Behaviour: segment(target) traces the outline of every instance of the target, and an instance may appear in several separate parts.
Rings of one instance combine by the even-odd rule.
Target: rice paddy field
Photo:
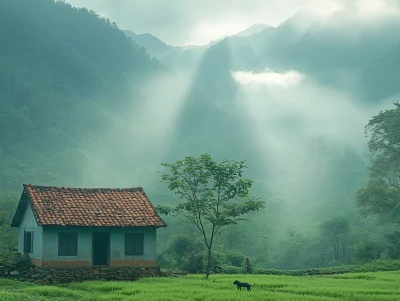
[[[148,278],[133,282],[93,282],[73,283],[60,286],[43,286],[22,282],[0,279],[0,301],[17,301],[78,300],[92,301],[137,300],[146,301],[150,300],[169,301],[180,301],[231,300],[244,301],[248,300],[259,301],[315,300],[328,301],[332,300],[371,301],[387,300],[394,301],[400,300],[400,271],[384,272],[355,273],[327,276],[302,277],[298,276],[244,275],[221,275],[211,276],[209,281],[204,281],[204,276],[192,275],[181,278]],[[238,291],[232,283],[236,279],[256,284],[250,293],[246,290]]]

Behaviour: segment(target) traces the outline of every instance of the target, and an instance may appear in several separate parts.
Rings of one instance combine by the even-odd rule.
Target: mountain
[[[0,48],[0,104],[2,108],[0,123],[0,167],[7,176],[1,178],[0,188],[18,188],[20,183],[38,181],[44,184],[63,183],[100,185],[104,183],[129,183],[145,165],[158,166],[160,160],[175,158],[193,153],[210,152],[220,157],[248,158],[254,174],[264,178],[272,169],[272,162],[261,165],[247,125],[251,124],[234,102],[239,88],[232,76],[232,71],[245,70],[260,72],[268,68],[277,71],[296,69],[324,85],[339,85],[340,74],[336,70],[357,70],[366,88],[362,90],[376,99],[397,92],[396,77],[398,68],[390,69],[391,63],[397,64],[398,33],[390,29],[398,20],[388,19],[373,27],[353,22],[348,15],[339,14],[328,20],[320,20],[303,11],[275,28],[258,24],[241,33],[201,47],[173,47],[151,35],[122,31],[114,24],[85,9],[76,9],[67,4],[50,0],[5,0],[0,3],[0,32],[3,38]],[[290,129],[296,122],[283,119],[274,126]],[[385,71],[391,77],[379,77]],[[351,30],[340,30],[352,24]],[[335,20],[341,20],[339,28]],[[353,86],[352,92],[360,87]]]
[[[144,49],[129,40],[117,26],[84,9],[76,9],[61,1],[43,0],[2,0],[0,4],[0,34],[2,38],[0,45],[0,145],[0,189],[20,189],[21,183],[37,182],[50,184],[68,182],[82,185],[88,165],[88,148],[83,146],[101,140],[101,136],[114,122],[114,116],[130,105],[143,101],[144,97],[139,88],[142,84],[157,74],[167,72],[163,65],[149,56]]]
[[[191,63],[187,63],[182,51],[171,52],[169,56],[163,56],[162,62],[176,70],[188,65],[197,69],[208,60],[224,62],[229,55],[231,62],[228,67],[232,70],[251,70],[255,72],[261,72],[268,68],[280,72],[291,70],[297,70],[308,75],[321,84],[347,90],[351,93],[363,94],[366,102],[377,102],[381,99],[400,92],[397,83],[399,66],[396,59],[400,41],[400,33],[393,29],[400,26],[400,20],[395,16],[390,16],[386,18],[367,21],[361,18],[355,18],[353,13],[346,11],[338,12],[328,18],[321,18],[308,11],[301,11],[275,28],[261,24],[256,24],[244,31],[207,46],[197,53],[190,49],[184,51],[191,54]],[[213,51],[213,47],[220,45],[227,44],[225,53]],[[211,69],[203,74],[205,78],[213,78],[215,71]],[[345,72],[352,81],[342,79]],[[229,69],[224,71],[229,74]],[[381,76],[384,72],[387,76]]]
[[[151,56],[156,57],[157,57],[161,56],[167,52],[173,51],[175,47],[168,45],[156,37],[151,34],[147,33],[141,34],[137,34],[133,32],[128,30],[124,30],[123,32],[131,39],[139,45],[145,48]]]
[[[200,46],[171,46],[160,40],[160,39],[149,33],[137,34],[129,30],[123,30],[127,37],[128,37],[137,44],[145,48],[150,55],[169,67],[173,70],[178,71],[188,71],[193,70],[199,63],[200,58],[208,48],[210,45]]]
[[[189,94],[202,93],[200,97],[185,102],[170,151],[174,159],[183,151],[196,154],[206,151],[230,158],[246,158],[253,177],[269,182],[290,200],[295,222],[303,225],[314,209],[341,212],[356,212],[353,201],[354,193],[366,178],[367,173],[365,156],[360,152],[365,150],[365,145],[361,142],[363,134],[362,129],[369,116],[358,116],[368,111],[371,104],[378,104],[385,91],[375,85],[380,83],[392,88],[386,95],[392,95],[399,89],[395,82],[397,77],[387,78],[383,76],[378,82],[371,77],[366,86],[367,75],[378,77],[383,74],[373,71],[388,69],[388,74],[397,75],[397,69],[390,70],[390,63],[397,64],[395,56],[400,38],[399,33],[393,30],[399,22],[395,17],[367,24],[349,14],[341,12],[326,19],[312,18],[306,13],[297,14],[277,27],[263,27],[251,34],[240,34],[225,38],[204,48],[196,63],[190,66],[193,71],[190,77],[191,82]],[[232,71],[242,71],[254,75],[267,69],[280,73],[296,70],[307,77],[307,83],[304,88],[286,89],[253,87],[257,92],[246,94],[252,87],[239,87],[232,75]],[[348,121],[349,128],[358,126],[360,140],[335,140],[323,130],[332,126],[334,132],[343,121],[333,111],[340,110],[354,112],[353,120],[364,118],[361,125]],[[178,51],[170,60],[163,56],[163,63],[179,73],[184,64]],[[339,149],[347,143],[358,150],[343,151]],[[251,117],[246,110],[254,103],[258,104]],[[311,123],[310,118],[322,119],[307,130],[306,125]],[[319,113],[322,107],[332,108],[333,112]],[[353,169],[348,166],[353,159],[357,166]],[[355,99],[359,105],[352,111]],[[331,114],[337,118],[330,124]],[[329,204],[329,200],[335,200],[335,205]],[[345,183],[342,178],[353,179]],[[248,107],[237,104],[249,103]],[[375,95],[372,99],[365,95]],[[316,138],[322,135],[321,142]],[[289,114],[293,109],[293,116]]]
[[[148,176],[149,171],[158,166],[161,162],[200,152],[210,152],[219,157],[243,158],[243,149],[248,152],[246,147],[233,147],[238,140],[246,140],[246,133],[231,132],[237,125],[234,117],[223,108],[216,109],[204,86],[203,71],[199,70],[198,78],[184,84],[186,76],[180,78],[124,33],[116,25],[88,10],[75,8],[61,1],[43,0],[5,0],[0,2],[0,33],[3,37],[0,46],[0,139],[0,189],[19,191],[21,183],[35,183],[44,185],[87,186],[128,186],[135,185],[152,186],[155,180],[153,172]],[[192,69],[193,58],[197,59],[199,48],[181,49],[175,59]],[[146,41],[155,47],[170,47],[148,35],[142,35],[140,42]],[[218,89],[224,89],[225,82],[221,82]],[[204,116],[211,121],[205,122]]]
[[[265,24],[258,23],[251,26],[243,31],[239,32],[240,33],[235,34],[235,36],[240,37],[252,36],[253,35],[259,33],[272,27]]]

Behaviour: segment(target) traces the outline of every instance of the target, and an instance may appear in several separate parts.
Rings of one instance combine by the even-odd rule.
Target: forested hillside
[[[0,188],[17,190],[21,189],[21,183],[33,181],[52,184],[74,179],[78,185],[87,164],[87,156],[81,148],[82,144],[88,144],[102,138],[100,136],[112,123],[110,116],[123,110],[127,103],[138,102],[143,99],[138,87],[141,81],[164,69],[156,60],[151,60],[145,50],[131,41],[113,24],[84,9],[75,9],[64,3],[42,0],[5,0],[0,2],[0,28],[2,39],[0,46],[0,100],[1,112],[0,139],[1,169]]]
[[[373,28],[352,22],[348,15],[336,15],[334,20],[343,19],[340,26],[303,14],[296,15],[276,28],[259,25],[239,34],[203,47],[171,47],[150,34],[140,35],[118,29],[117,25],[91,11],[75,8],[61,1],[43,0],[1,0],[0,5],[0,199],[0,226],[11,236],[3,237],[4,246],[15,246],[15,240],[8,224],[24,183],[86,187],[114,187],[143,186],[155,204],[171,204],[177,200],[159,181],[160,163],[208,153],[217,159],[247,160],[246,176],[255,180],[251,193],[267,202],[265,210],[252,216],[248,222],[232,227],[218,238],[214,261],[219,264],[242,266],[245,256],[259,266],[291,269],[357,262],[396,256],[389,252],[398,240],[387,241],[385,233],[392,233],[396,226],[392,224],[379,225],[373,217],[363,218],[355,204],[355,193],[367,182],[371,157],[362,130],[372,116],[390,105],[399,90],[396,51],[400,42],[400,35],[393,28],[399,20],[388,18]],[[169,229],[160,232],[160,263],[166,266],[193,269],[191,256],[201,255],[203,250],[191,227],[183,221],[166,217]],[[338,241],[341,250],[332,248],[332,241]],[[188,246],[184,251],[178,248],[182,245]],[[332,231],[341,225],[339,233]]]

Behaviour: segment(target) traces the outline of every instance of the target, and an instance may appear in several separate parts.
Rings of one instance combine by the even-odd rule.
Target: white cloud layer
[[[273,86],[286,88],[298,85],[304,76],[297,71],[293,70],[288,71],[284,73],[280,73],[270,70],[266,70],[261,73],[253,73],[252,71],[248,72],[244,71],[240,71],[232,72],[232,76],[237,83],[244,86]]]

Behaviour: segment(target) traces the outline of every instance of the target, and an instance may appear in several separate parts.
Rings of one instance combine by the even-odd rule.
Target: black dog
[[[244,283],[237,280],[236,280],[232,283],[236,285],[238,290],[241,290],[242,286],[243,287],[247,288],[248,291],[251,291],[251,287],[254,286],[255,286],[255,284],[251,285],[248,283]]]

